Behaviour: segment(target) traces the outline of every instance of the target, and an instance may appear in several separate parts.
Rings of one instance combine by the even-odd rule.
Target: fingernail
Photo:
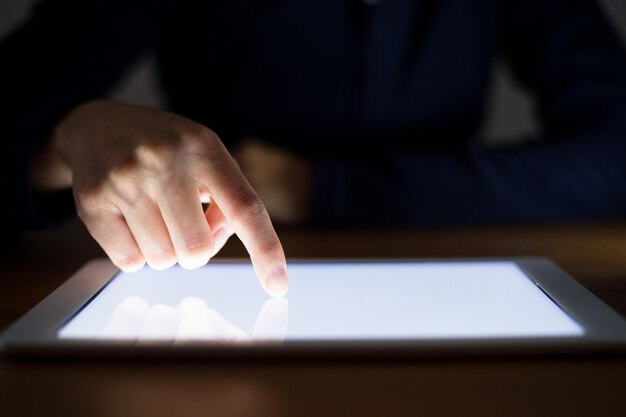
[[[283,296],[287,293],[288,289],[288,278],[286,269],[285,265],[281,265],[274,268],[268,272],[267,277],[267,291],[273,296],[278,297]]]

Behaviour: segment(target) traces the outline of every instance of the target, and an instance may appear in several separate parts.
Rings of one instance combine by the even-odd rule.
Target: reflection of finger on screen
[[[99,336],[104,339],[118,339],[133,340],[137,338],[146,320],[148,313],[150,307],[146,300],[136,296],[129,296],[116,306],[113,312]]]
[[[233,324],[216,311],[211,309],[209,312],[211,319],[216,330],[217,339],[217,343],[249,343],[251,339],[250,335]]]
[[[209,308],[203,300],[197,297],[187,297],[178,304],[177,309],[180,315],[180,320],[178,330],[176,336],[176,342],[181,341],[213,341],[216,337],[214,327],[209,316]]]
[[[179,312],[180,316],[178,331],[176,335],[176,342],[190,342],[199,341],[211,343],[230,342],[247,341],[251,337],[242,330],[235,326],[214,310],[208,307],[204,300],[197,297],[187,297],[178,304],[177,308]]]
[[[145,341],[156,340],[165,341],[169,340],[173,341],[177,331],[179,319],[179,312],[173,307],[161,304],[157,304],[150,307],[145,323],[139,334],[139,341]]]
[[[257,317],[253,333],[253,339],[256,341],[272,342],[273,341],[282,343],[286,339],[288,320],[288,300],[282,296],[278,298],[270,298],[264,303]]]

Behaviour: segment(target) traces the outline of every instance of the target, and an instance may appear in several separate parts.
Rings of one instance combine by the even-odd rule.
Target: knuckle
[[[275,234],[265,237],[267,238],[258,243],[261,251],[268,259],[272,259],[276,262],[284,262],[285,255],[281,244],[278,238]]]
[[[97,205],[100,201],[104,199],[105,191],[101,184],[95,183],[87,183],[83,182],[75,184],[74,189],[74,193],[77,204],[78,205],[86,207],[89,207],[93,205]]]
[[[212,249],[212,245],[208,235],[205,233],[194,233],[183,237],[182,242],[182,249],[187,256],[193,256],[191,257],[207,255]]]
[[[103,187],[103,195],[108,199],[115,202],[122,210],[137,208],[143,201],[150,200],[150,192],[152,184],[159,178],[159,174],[155,172],[147,175],[145,170],[134,167],[115,167],[109,172],[107,180]]]
[[[217,134],[210,129],[200,124],[194,123],[187,123],[181,128],[180,137],[185,155],[193,157],[210,158],[215,154],[215,149],[221,149],[223,146]]]
[[[119,211],[113,207],[105,200],[100,198],[96,199],[84,198],[76,205],[78,217],[86,223],[101,224],[105,224],[112,221],[120,215]]]
[[[118,169],[113,169],[107,175],[107,179],[96,184],[88,185],[82,184],[75,187],[74,191],[77,213],[80,218],[85,221],[94,218],[101,218],[120,214],[120,208],[125,207],[134,207],[146,197],[146,181],[141,179],[138,174]]]
[[[153,176],[148,181],[153,184],[158,184],[159,188],[163,190],[167,190],[167,193],[173,198],[181,198],[184,194],[181,188],[182,185],[180,175],[176,170],[169,170]]]
[[[155,177],[145,179],[137,176],[130,176],[126,178],[120,178],[110,184],[112,191],[109,197],[123,205],[130,207],[135,207],[141,200],[146,198],[147,194],[146,186],[150,184],[154,179]]]
[[[136,162],[136,166],[140,167],[154,173],[165,172],[171,167],[173,160],[173,151],[172,146],[162,142],[144,142],[135,146],[133,158]],[[136,168],[134,166],[130,168]]]
[[[217,135],[210,129],[202,124],[190,121],[183,121],[179,126],[179,135],[182,140],[187,140],[193,142],[200,140],[205,140],[212,137]]]
[[[234,192],[233,198],[236,206],[235,213],[236,217],[233,221],[258,221],[262,220],[268,216],[266,208],[258,196],[251,188],[246,187],[242,187]]]
[[[111,182],[115,183],[119,182],[123,183],[128,181],[128,180],[137,176],[137,171],[140,164],[140,159],[146,159],[145,154],[150,151],[145,151],[144,145],[141,145],[134,149],[134,154],[129,156],[125,160],[117,162],[117,163],[109,168],[104,178],[104,182]],[[140,158],[138,155],[140,154],[144,155]]]

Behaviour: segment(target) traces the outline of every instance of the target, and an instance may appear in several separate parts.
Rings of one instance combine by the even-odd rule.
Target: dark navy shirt
[[[70,192],[36,196],[29,190],[28,169],[33,152],[64,113],[85,100],[105,97],[139,58],[154,52],[170,109],[211,127],[229,147],[246,135],[255,135],[311,159],[314,167],[314,223],[318,225],[381,226],[569,220],[626,217],[626,53],[594,0],[383,0],[374,5],[354,0],[177,0],[54,0],[42,2],[27,22],[0,45],[0,140],[2,144],[2,222],[9,228],[54,223],[72,209]],[[535,95],[542,132],[528,144],[495,149],[483,147],[477,133],[484,114],[487,85],[496,59],[507,64],[517,80]]]

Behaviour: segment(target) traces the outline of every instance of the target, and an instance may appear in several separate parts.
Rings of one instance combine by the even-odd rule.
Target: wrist
[[[72,155],[77,152],[84,141],[80,140],[81,132],[85,132],[85,128],[89,126],[93,121],[93,115],[103,114],[106,109],[98,108],[105,103],[105,101],[89,101],[75,107],[66,114],[57,124],[52,131],[48,142],[50,153],[56,155],[55,162],[63,162],[69,170],[71,167]]]
[[[72,183],[72,171],[61,155],[51,141],[44,143],[34,156],[31,167],[31,183],[34,190],[39,191],[56,191],[71,187]]]
[[[72,146],[70,142],[71,134],[71,116],[82,104],[71,111],[57,123],[52,130],[48,138],[40,144],[33,157],[30,172],[32,189],[41,192],[50,192],[57,191],[71,187],[73,179],[71,166],[69,163],[69,150]]]

